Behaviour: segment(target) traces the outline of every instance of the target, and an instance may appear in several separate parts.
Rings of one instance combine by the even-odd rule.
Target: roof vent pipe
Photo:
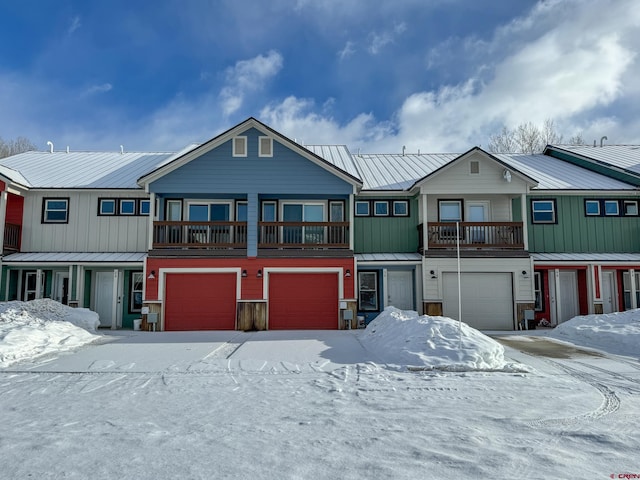
[[[70,153],[70,148],[68,145],[66,148],[66,152],[67,154]]]
[[[593,147],[596,147],[597,145],[596,141],[594,138]]]
[[[121,155],[124,154],[124,146],[122,145],[120,145],[120,153]]]
[[[604,140],[608,140],[607,136],[603,136],[602,138],[601,136],[600,143],[600,147],[603,147]]]
[[[402,149],[402,153],[403,157],[405,154],[405,150],[406,148],[403,144]]]
[[[51,141],[47,141],[47,145],[48,145],[50,149],[50,153],[53,153],[54,151],[54,146],[52,142]]]
[[[418,153],[419,156],[420,154],[420,150],[419,148],[417,153]]]

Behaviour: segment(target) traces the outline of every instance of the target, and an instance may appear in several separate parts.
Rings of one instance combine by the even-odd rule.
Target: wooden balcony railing
[[[246,248],[247,242],[247,222],[189,222],[155,221],[153,225],[153,248],[201,248],[205,249],[226,248]]]
[[[429,222],[427,226],[428,249],[455,249],[459,239],[460,248],[469,249],[524,249],[523,226],[522,222],[459,222],[459,231],[456,230],[456,224],[451,222]],[[420,244],[422,242],[422,225],[419,225]]]
[[[5,226],[4,231],[3,252],[15,252],[19,251],[20,246],[21,232],[21,226],[13,224],[6,223]]]
[[[349,222],[259,222],[259,248],[349,248]]]

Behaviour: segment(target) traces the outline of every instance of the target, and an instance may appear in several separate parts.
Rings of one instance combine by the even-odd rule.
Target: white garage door
[[[486,330],[514,330],[513,311],[512,277],[510,273],[463,273],[461,277],[462,321],[477,329]],[[443,282],[444,297],[443,306],[443,315],[458,320],[458,278],[457,273],[443,273]]]

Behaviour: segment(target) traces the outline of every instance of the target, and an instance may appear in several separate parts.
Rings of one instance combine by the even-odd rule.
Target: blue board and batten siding
[[[258,157],[258,138],[263,133],[253,128],[239,135],[247,137],[247,157],[232,157],[232,141],[230,140],[153,182],[148,186],[151,192],[161,194],[228,194],[232,193],[283,194],[295,194],[348,195],[353,193],[353,187],[350,183],[295,152],[275,140],[273,142],[273,157]]]
[[[247,157],[233,157],[231,139],[149,184],[149,191],[165,197],[200,198],[231,198],[242,199],[245,195],[248,203],[247,214],[247,252],[250,257],[257,254],[259,211],[259,201],[265,199],[346,199],[355,190],[351,183],[273,139],[273,157],[258,157],[259,136],[265,136],[258,129],[252,128],[238,135],[247,137]]]

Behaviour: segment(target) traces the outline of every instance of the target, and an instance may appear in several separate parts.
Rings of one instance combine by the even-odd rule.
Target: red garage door
[[[338,329],[338,275],[334,273],[278,273],[269,275],[269,329]]]
[[[166,274],[165,303],[165,330],[224,330],[235,329],[236,307],[236,273],[191,273],[187,274]]]

